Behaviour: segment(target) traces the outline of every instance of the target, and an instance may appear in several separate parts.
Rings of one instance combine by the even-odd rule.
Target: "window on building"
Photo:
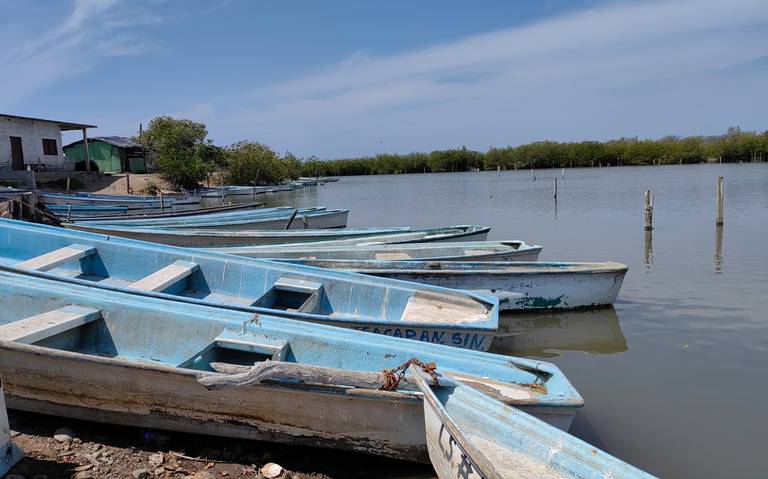
[[[43,155],[49,155],[58,156],[58,150],[57,141],[54,139],[42,139],[43,151]]]

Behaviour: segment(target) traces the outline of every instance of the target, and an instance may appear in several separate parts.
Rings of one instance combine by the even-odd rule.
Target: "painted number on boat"
[[[466,349],[479,350],[486,350],[487,346],[484,347],[486,337],[480,334],[432,330],[426,330],[406,328],[392,328],[360,326],[354,326],[357,330],[401,338],[411,339],[440,344],[449,345]]]

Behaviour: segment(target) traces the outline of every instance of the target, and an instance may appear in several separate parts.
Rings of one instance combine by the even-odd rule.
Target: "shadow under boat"
[[[598,309],[555,312],[504,314],[500,315],[498,332],[489,351],[500,354],[533,357],[550,358],[559,356],[561,351],[581,351],[593,354],[617,354],[628,350],[626,338],[622,332],[615,307],[608,307]]]

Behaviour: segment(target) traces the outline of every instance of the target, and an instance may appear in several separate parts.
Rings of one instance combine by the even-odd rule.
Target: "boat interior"
[[[332,271],[249,259],[190,252],[180,249],[93,234],[69,231],[39,226],[22,226],[3,220],[0,228],[0,265],[12,269],[37,272],[44,276],[64,277],[114,288],[127,288],[139,293],[170,295],[204,303],[214,303],[261,312],[280,311],[301,315],[313,320],[401,323],[407,325],[441,322],[453,324],[495,328],[498,320],[496,300],[480,295]],[[376,299],[386,297],[386,303]]]
[[[486,392],[495,391],[497,398],[522,404],[533,404],[573,396],[577,404],[581,399],[557,368],[550,364],[401,340],[349,330],[248,313],[106,291],[90,291],[87,287],[0,271],[0,303],[11,306],[0,309],[0,349],[4,340],[85,355],[201,371],[221,371],[222,363],[230,373],[233,367],[249,367],[264,361],[277,361],[351,370],[379,372],[385,368],[394,368],[417,356],[426,362],[434,362],[439,369]]]

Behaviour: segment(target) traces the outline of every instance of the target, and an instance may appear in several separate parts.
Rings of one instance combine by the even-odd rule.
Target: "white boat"
[[[448,288],[467,290],[499,297],[500,309],[517,311],[538,310],[557,310],[602,307],[612,305],[616,300],[628,267],[624,264],[609,262],[602,263],[524,262],[416,261],[383,260],[298,259],[289,261],[296,264],[334,269],[432,285]]]
[[[375,242],[388,241],[385,235],[394,234],[394,241],[414,242],[410,239],[402,240],[396,235],[409,231],[408,227],[320,229],[262,230],[239,231],[221,230],[154,228],[130,228],[115,226],[89,226],[76,224],[66,224],[67,228],[159,243],[176,246],[195,247],[246,246],[298,243],[353,239],[364,241],[370,238],[376,238]],[[439,228],[427,230],[431,233],[418,241],[448,241],[471,237],[484,240],[490,228],[471,225],[461,225],[459,226]]]
[[[205,248],[204,250],[249,257],[274,260],[296,260],[296,262],[335,261],[386,261],[390,262],[405,261],[411,262],[426,261],[430,263],[448,261],[462,262],[467,261],[536,261],[542,249],[540,245],[531,245],[519,240],[454,242],[431,241],[435,236],[426,235],[422,238],[425,243],[389,244],[367,244],[367,238],[358,239],[359,245],[349,241],[323,242],[315,242],[307,244],[290,244],[259,246]],[[438,234],[436,238],[442,239],[442,235]]]

